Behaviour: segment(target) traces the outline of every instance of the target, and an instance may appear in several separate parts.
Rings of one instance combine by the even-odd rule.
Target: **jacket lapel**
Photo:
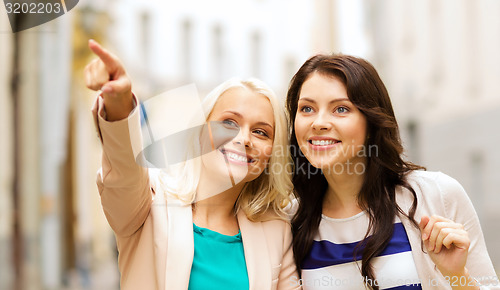
[[[241,232],[247,269],[249,281],[249,289],[252,290],[271,289],[271,264],[266,237],[265,238],[265,233],[261,222],[252,222],[248,220],[245,213],[241,210],[240,210],[237,215],[239,225]]]
[[[166,264],[167,254],[167,239],[168,235],[167,220],[168,222],[167,213],[167,209],[163,191],[161,191],[161,187],[156,187],[154,199],[152,203],[151,209],[151,213],[153,224],[154,248],[155,267],[157,280],[157,285],[158,289],[165,289],[165,283],[164,276]]]
[[[415,265],[421,265],[416,267],[418,277],[419,277],[423,289],[432,289],[430,282],[434,280],[426,276],[426,269],[433,269],[437,272],[437,268],[434,265],[431,259],[426,256],[422,251],[422,242],[420,232],[409,219],[400,214],[399,215],[400,219],[406,231],[410,244],[412,250],[412,254]],[[396,190],[396,202],[407,215],[409,213],[413,200],[411,193],[405,188],[399,186]],[[421,208],[422,199],[420,192],[419,185],[410,182],[410,184],[417,194],[417,200],[419,201],[414,219],[419,223],[422,215]],[[438,273],[436,277],[441,276]]]
[[[192,216],[192,209],[190,204],[185,204],[173,198],[168,198],[167,206],[168,218],[168,240],[165,279],[165,289],[183,290],[188,289],[189,280],[194,253],[193,223]]]

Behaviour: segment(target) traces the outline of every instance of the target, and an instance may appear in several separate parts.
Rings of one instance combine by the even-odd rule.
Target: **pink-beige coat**
[[[109,223],[115,234],[119,253],[118,262],[121,277],[120,281],[121,289],[188,289],[189,280],[194,251],[192,217],[191,205],[182,203],[174,199],[165,200],[164,194],[154,194],[154,183],[148,170],[136,164],[132,148],[141,145],[141,137],[139,111],[136,106],[127,119],[111,122],[106,121],[102,98],[98,97],[92,110],[98,134],[103,146],[102,167],[98,172],[97,183],[104,212]],[[250,222],[242,211],[238,211],[237,217],[242,237],[250,288],[255,290],[276,289],[300,289],[291,246],[292,237],[289,223],[278,219],[261,222]]]

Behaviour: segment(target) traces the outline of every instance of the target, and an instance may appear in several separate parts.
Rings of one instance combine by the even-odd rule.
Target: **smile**
[[[223,149],[221,149],[220,152],[226,156],[228,161],[238,164],[247,164],[255,162],[255,159],[254,159],[247,155],[236,152],[230,151]]]
[[[333,140],[310,140],[310,143],[314,145],[321,145],[319,146],[330,145],[336,143],[338,143]]]
[[[308,142],[314,150],[322,150],[329,149],[335,146],[337,144],[342,142],[339,140],[328,138],[329,139],[322,138],[324,139],[314,138],[313,136],[313,139],[309,139]]]

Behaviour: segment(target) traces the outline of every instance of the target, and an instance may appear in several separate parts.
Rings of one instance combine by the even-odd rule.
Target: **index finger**
[[[422,239],[425,240],[427,239],[429,235],[426,233],[424,233],[424,230],[429,222],[430,222],[430,218],[428,216],[424,215],[421,219],[419,225],[420,230],[422,234]]]
[[[430,220],[430,218],[428,216],[424,215],[423,217],[422,215],[419,225],[420,230],[423,231]]]
[[[117,64],[117,59],[109,52],[98,43],[94,40],[90,39],[88,43],[89,47],[92,51],[95,54],[101,59],[106,66],[107,67],[112,70],[116,68]]]

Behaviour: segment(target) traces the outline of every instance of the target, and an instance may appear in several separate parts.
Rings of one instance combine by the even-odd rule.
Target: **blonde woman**
[[[138,102],[131,92],[131,82],[118,58],[93,41],[89,41],[89,48],[99,57],[87,66],[85,73],[87,87],[100,93],[93,111],[103,147],[102,168],[98,174],[97,182],[104,211],[117,239],[121,289],[298,289],[296,269],[291,248],[291,228],[284,218],[283,208],[289,201],[288,193],[291,186],[290,176],[283,170],[275,173],[267,168],[285,168],[289,157],[287,150],[286,118],[273,92],[258,80],[244,81],[231,80],[220,85],[202,101],[208,122],[218,122],[239,130],[235,137],[212,151],[181,166],[173,184],[169,184],[167,174],[145,168],[136,163],[133,149],[141,140]],[[231,183],[227,186],[228,176]]]

